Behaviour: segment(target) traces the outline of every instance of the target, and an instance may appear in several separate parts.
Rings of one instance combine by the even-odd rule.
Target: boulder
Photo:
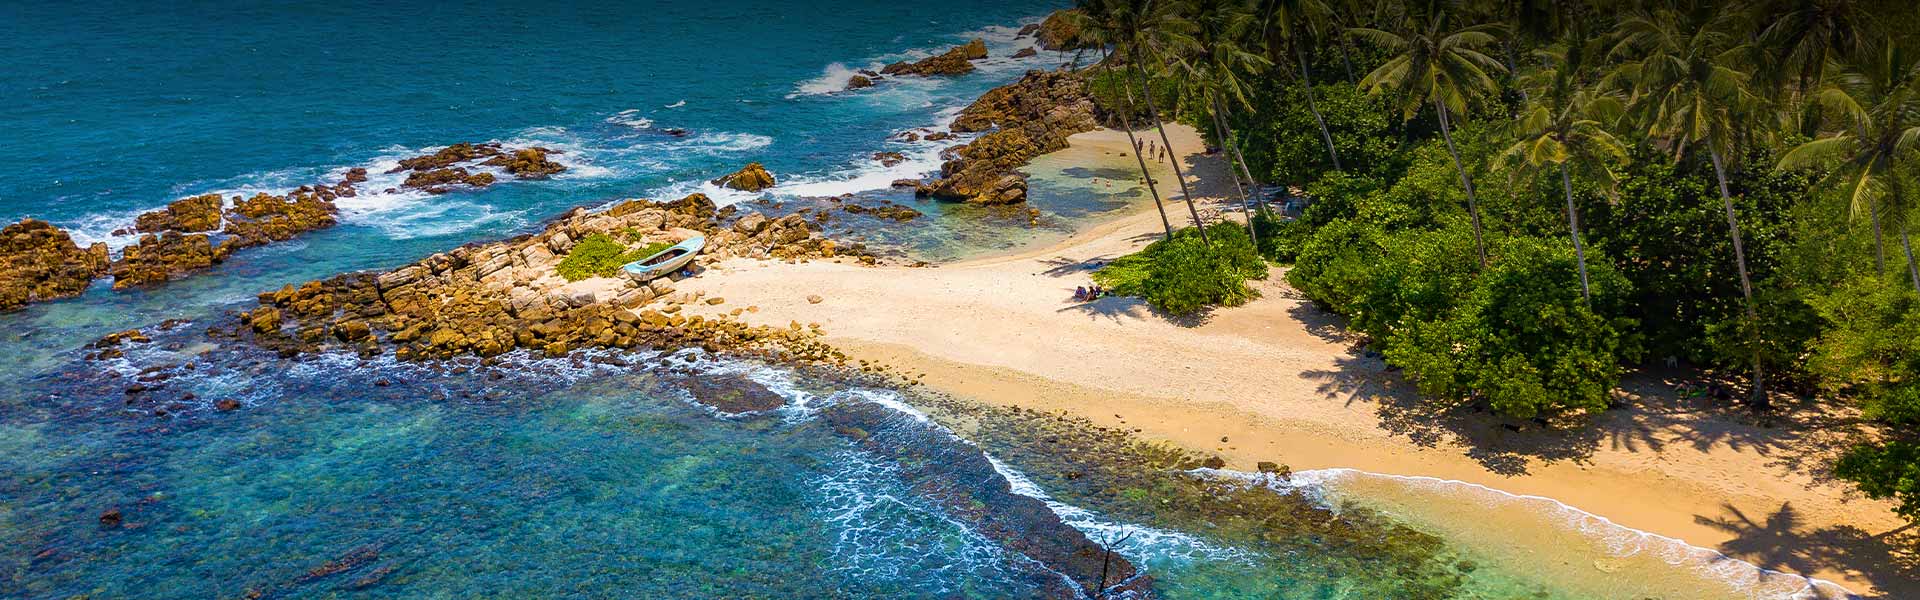
[[[1012,58],[1019,59],[1033,57],[1037,55],[1036,49],[1032,47],[1026,47],[1015,52],[1012,56]]]
[[[517,179],[543,179],[567,170],[565,166],[549,159],[548,154],[557,152],[542,147],[531,147],[515,150],[511,156],[503,155],[494,157],[481,164],[501,167]]]
[[[886,152],[877,152],[872,155],[872,159],[879,162],[884,166],[890,167],[905,162],[906,158],[901,152],[884,151]]]
[[[27,219],[0,229],[0,310],[12,309],[28,303],[80,295],[93,279],[105,273],[109,265],[108,250],[104,243],[97,243],[85,249],[75,244],[68,233],[44,221]]]
[[[768,218],[757,212],[750,212],[738,219],[733,226],[734,231],[750,236],[757,234],[766,228],[769,222]]]
[[[758,162],[752,162],[736,172],[711,181],[716,185],[748,192],[758,192],[776,185],[774,177]]]
[[[885,75],[916,75],[920,76],[961,75],[972,72],[975,68],[970,61],[986,58],[987,54],[984,40],[977,38],[964,45],[957,46],[944,53],[915,62],[902,61],[891,64],[882,69],[881,73]]]
[[[844,88],[850,90],[866,88],[870,87],[874,85],[874,81],[866,75],[855,75],[850,77]]]
[[[1078,40],[1080,29],[1076,21],[1081,13],[1076,9],[1062,9],[1051,14],[1040,24],[1036,34],[1036,39],[1041,48],[1058,51],[1081,49],[1084,45]]]

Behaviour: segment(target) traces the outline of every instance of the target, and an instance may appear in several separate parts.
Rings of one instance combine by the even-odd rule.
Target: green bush
[[[1252,97],[1257,105],[1254,110],[1235,111],[1235,135],[1244,138],[1244,150],[1250,169],[1265,180],[1288,184],[1305,184],[1334,169],[1314,114],[1309,110],[1303,87],[1293,80],[1263,79]],[[1341,166],[1349,171],[1375,176],[1393,176],[1406,167],[1401,138],[1396,131],[1398,118],[1382,108],[1380,100],[1366,97],[1355,85],[1328,83],[1314,86],[1317,102],[1341,159]]]
[[[1206,228],[1213,247],[1206,247],[1193,227],[1179,230],[1172,239],[1154,242],[1139,252],[1122,257],[1092,274],[1094,280],[1117,294],[1142,297],[1152,306],[1167,313],[1179,315],[1191,314],[1205,307],[1239,305],[1258,296],[1257,292],[1245,284],[1248,279],[1264,279],[1267,275],[1267,264],[1256,252],[1242,225],[1222,222]]]
[[[1573,252],[1563,244],[1536,238],[1511,238],[1496,249],[1498,257],[1453,310],[1430,318],[1406,318],[1383,343],[1387,361],[1403,367],[1425,395],[1448,403],[1483,401],[1500,414],[1517,417],[1597,411],[1607,407],[1623,360],[1637,360],[1640,351],[1631,320],[1615,317],[1628,284],[1602,260],[1590,261],[1589,271],[1593,286],[1593,305],[1583,302]]]
[[[568,281],[577,281],[594,277],[610,277],[615,275],[624,264],[646,257],[672,246],[663,242],[656,242],[637,249],[629,250],[621,243],[603,234],[594,233],[577,243],[557,267],[558,273]]]

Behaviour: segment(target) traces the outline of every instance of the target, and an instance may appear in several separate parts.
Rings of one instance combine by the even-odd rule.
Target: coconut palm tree
[[[1861,61],[1854,71],[1836,74],[1813,96],[1815,102],[1835,115],[1844,128],[1832,136],[1804,143],[1788,152],[1779,162],[1781,170],[1832,166],[1823,184],[1844,186],[1853,214],[1867,213],[1872,223],[1876,247],[1876,270],[1883,274],[1885,270],[1884,245],[1879,214],[1901,217],[1910,212],[1898,175],[1920,154],[1920,57],[1890,40],[1879,51]],[[1920,267],[1914,266],[1908,224],[1901,222],[1901,241],[1908,258],[1908,273],[1916,290],[1920,290]]]
[[[1787,88],[1811,106],[1811,98],[1806,97],[1823,81],[1827,67],[1843,58],[1864,55],[1867,51],[1866,42],[1878,38],[1873,17],[1860,0],[1775,0],[1762,7],[1763,22],[1768,24],[1760,31],[1758,42],[1772,60],[1773,67],[1767,73],[1783,80],[1772,83]],[[1818,123],[1807,122],[1808,131]]]
[[[1583,296],[1591,304],[1591,292],[1577,208],[1573,196],[1572,171],[1578,169],[1585,175],[1610,184],[1615,180],[1613,167],[1628,160],[1627,146],[1608,131],[1608,125],[1620,119],[1626,106],[1617,95],[1585,86],[1584,76],[1592,72],[1595,53],[1602,49],[1589,46],[1586,34],[1577,30],[1566,40],[1536,52],[1543,66],[1520,79],[1521,87],[1530,90],[1528,101],[1513,125],[1519,139],[1502,154],[1500,165],[1515,165],[1532,172],[1557,169],[1562,184],[1568,221],[1577,259]]]
[[[1226,119],[1227,106],[1231,101],[1243,106],[1251,105],[1247,98],[1248,86],[1240,74],[1257,70],[1268,64],[1265,59],[1246,50],[1240,43],[1256,24],[1245,3],[1238,0],[1194,0],[1185,7],[1192,45],[1186,55],[1178,57],[1178,65],[1188,81],[1199,86],[1212,120],[1215,134],[1229,163],[1229,174],[1239,195],[1250,238],[1257,245],[1257,234],[1254,230],[1250,189],[1257,184],[1238,149],[1232,142],[1231,131]],[[1241,187],[1241,177],[1244,173],[1247,187]],[[1236,162],[1240,172],[1234,173]]]
[[[1770,405],[1765,390],[1765,367],[1762,360],[1757,311],[1738,216],[1726,180],[1726,158],[1739,140],[1766,133],[1738,127],[1742,117],[1758,114],[1759,98],[1751,91],[1748,72],[1757,62],[1742,19],[1746,16],[1742,11],[1726,11],[1714,6],[1686,7],[1676,4],[1634,12],[1617,22],[1618,40],[1609,54],[1623,62],[1607,79],[1632,88],[1632,107],[1649,138],[1667,145],[1676,161],[1684,157],[1689,150],[1705,150],[1711,161],[1729,228],[1744,300],[1754,371],[1753,408],[1764,412]]]
[[[1285,52],[1290,47],[1298,64],[1301,84],[1306,97],[1309,110],[1314,116],[1335,171],[1343,169],[1324,116],[1318,109],[1311,73],[1302,46],[1309,33],[1333,11],[1323,0],[1258,0],[1257,13],[1262,16],[1260,26],[1268,61],[1275,65],[1286,61]]]
[[[1495,93],[1496,85],[1490,73],[1505,72],[1504,66],[1478,49],[1498,42],[1496,25],[1474,25],[1454,30],[1447,27],[1448,13],[1442,8],[1429,15],[1424,26],[1411,19],[1399,33],[1367,28],[1354,28],[1351,33],[1396,55],[1364,77],[1359,85],[1373,96],[1387,95],[1395,100],[1404,120],[1410,120],[1429,103],[1437,114],[1442,133],[1465,192],[1472,221],[1479,263],[1483,269],[1487,264],[1481,219],[1471,175],[1461,158],[1452,136],[1451,117],[1456,114],[1465,114],[1470,104],[1481,97]]]
[[[1078,27],[1079,47],[1097,47],[1101,55],[1099,67],[1104,74],[1112,75],[1112,57],[1107,50],[1122,37],[1122,24],[1133,18],[1124,12],[1132,10],[1135,3],[1124,0],[1077,0],[1076,5],[1078,11],[1068,13]],[[1163,224],[1166,239],[1172,240],[1174,231],[1148,166],[1140,152],[1134,151],[1143,178]],[[1118,111],[1130,147],[1137,150],[1141,145],[1135,136],[1131,121],[1134,105],[1131,89],[1123,83],[1120,87],[1126,102],[1125,110]]]
[[[1180,157],[1171,151],[1173,147],[1165,128],[1162,113],[1158,110],[1150,84],[1150,75],[1157,75],[1168,69],[1184,47],[1193,44],[1184,30],[1190,25],[1178,17],[1175,3],[1163,0],[1117,0],[1127,8],[1114,12],[1119,35],[1115,42],[1116,48],[1141,90],[1147,107],[1163,146],[1169,149],[1171,165],[1196,229],[1204,246],[1211,247],[1211,242],[1196,207],[1193,195],[1180,166]]]

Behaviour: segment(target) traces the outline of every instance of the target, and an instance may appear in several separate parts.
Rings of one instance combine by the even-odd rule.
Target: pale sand
[[[1905,535],[1888,504],[1855,497],[1843,486],[1816,478],[1823,457],[1798,448],[1831,449],[1823,435],[1758,428],[1678,400],[1655,376],[1638,377],[1639,408],[1611,411],[1591,433],[1569,437],[1501,428],[1491,418],[1435,418],[1404,410],[1413,396],[1397,375],[1351,349],[1335,318],[1313,307],[1283,283],[1280,272],[1258,286],[1264,297],[1244,306],[1216,311],[1202,323],[1173,323],[1133,299],[1109,298],[1081,306],[1067,302],[1095,264],[1127,254],[1156,238],[1162,227],[1151,207],[1081,232],[1051,248],[930,268],[864,267],[827,261],[796,264],[736,261],[714,266],[716,273],[681,282],[681,289],[726,298],[726,305],[688,307],[694,315],[758,306],[743,318],[758,324],[820,323],[828,341],[854,356],[918,374],[935,390],[988,402],[1070,412],[1104,426],[1134,428],[1143,436],[1220,454],[1234,469],[1253,470],[1257,461],[1277,461],[1297,470],[1339,467],[1473,482],[1513,493],[1549,497],[1624,525],[1721,551],[1764,567],[1837,581],[1857,592],[1916,593],[1909,557],[1889,559],[1888,534]],[[1100,131],[1075,136],[1068,152],[1110,165],[1127,145],[1120,132]],[[1182,127],[1176,142],[1190,155],[1199,143],[1196,135]],[[1220,165],[1197,155],[1190,162],[1205,172]],[[1185,208],[1169,203],[1177,227]]]

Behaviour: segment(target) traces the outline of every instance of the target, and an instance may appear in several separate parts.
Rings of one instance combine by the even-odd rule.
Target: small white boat
[[[625,264],[621,268],[626,277],[638,283],[644,283],[670,274],[684,267],[704,248],[705,240],[704,236],[695,236],[666,249],[640,260]]]

